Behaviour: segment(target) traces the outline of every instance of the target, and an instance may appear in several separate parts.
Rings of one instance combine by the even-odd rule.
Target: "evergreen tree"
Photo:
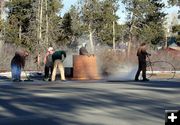
[[[26,46],[33,51],[33,50],[41,48],[43,49],[47,48],[47,46],[51,45],[56,42],[57,42],[59,35],[61,35],[58,28],[57,27],[61,22],[61,18],[56,14],[60,12],[60,11],[62,7],[62,3],[61,0],[14,0],[8,2],[7,7],[9,11],[8,14],[8,19],[6,31],[6,42],[16,43],[18,45],[24,45]]]
[[[115,27],[118,17],[116,16],[116,12],[118,8],[118,0],[102,0],[104,1],[96,0],[92,0],[88,1],[84,1],[84,2],[81,7],[81,11],[80,16],[81,14],[81,19],[84,24],[87,28],[85,29],[88,29],[89,36],[92,52],[94,48],[94,44],[95,44],[98,42],[104,43],[108,43],[110,45],[114,45],[115,43],[116,38],[115,33]]]
[[[128,22],[127,24],[129,28],[129,52],[133,41],[141,42],[141,41],[145,42],[149,42],[155,44],[159,43],[164,37],[164,23],[166,14],[163,11],[162,13],[162,9],[165,7],[164,2],[163,4],[161,0],[143,0],[145,1],[139,0],[124,0],[123,2],[126,6],[126,10],[129,12],[128,17]]]
[[[172,28],[173,33],[177,34],[175,35],[176,39],[178,45],[180,45],[180,25],[176,25],[172,27]]]
[[[28,32],[27,30],[29,26],[29,21],[31,17],[32,12],[31,8],[32,8],[30,0],[14,0],[9,2],[8,2],[7,6],[9,10],[8,17],[8,24],[6,30],[7,32],[5,38],[6,36],[6,42],[9,42],[14,43],[20,45],[22,45],[21,44],[26,46],[25,38],[24,37],[27,32]]]
[[[79,18],[81,18],[80,11],[78,8],[80,6],[76,5],[78,6],[71,6],[70,11],[69,9],[69,13],[71,16],[72,21],[72,25],[71,29],[72,27],[73,36],[78,37],[82,35],[85,30],[84,26],[81,19]]]
[[[62,24],[63,33],[67,36],[65,36],[68,40],[69,38],[73,33],[72,30],[72,22],[71,15],[69,13],[65,13],[63,17]]]
[[[65,43],[64,42],[62,39],[59,39],[63,36],[61,27],[60,27],[62,22],[62,18],[60,16],[60,12],[63,6],[62,1],[63,0],[49,0],[47,1],[48,3],[48,8],[47,10],[49,26],[48,27],[49,32],[48,35],[49,43],[47,44],[52,45],[54,44],[57,43],[60,45]],[[43,22],[46,23],[46,22],[47,21]]]
[[[95,45],[94,40],[94,34],[98,28],[99,28],[102,21],[103,20],[100,12],[100,4],[99,0],[84,0],[82,3],[81,10],[81,14],[80,12],[81,18],[81,19],[86,27],[88,27],[85,29],[88,29],[89,37],[90,44],[91,48],[91,52],[94,53],[94,43]]]
[[[117,36],[118,35],[114,33],[119,29],[117,29],[118,25],[117,27],[117,21],[119,17],[116,14],[117,11],[119,6],[118,1],[119,0],[105,0],[101,2],[101,7],[102,19],[101,26],[98,32],[97,32],[99,37],[100,37],[102,42],[105,43],[110,44],[108,45],[113,45],[113,39],[116,40]]]
[[[168,3],[173,6],[175,5],[180,6],[180,0],[168,0]]]
[[[162,0],[150,0],[153,10],[154,11],[152,11],[146,15],[146,23],[152,31],[150,31],[154,34],[151,35],[151,39],[150,39],[152,44],[157,44],[161,41],[166,39],[164,39],[165,35],[165,26],[164,28],[165,17],[167,14],[163,12],[162,13],[162,9],[166,6],[164,5],[166,4],[162,3]],[[144,30],[147,31],[146,27]]]
[[[177,43],[180,47],[180,25],[178,24],[174,25],[172,28],[172,32],[176,34],[175,36],[176,38]],[[180,0],[169,0],[168,3],[172,6],[177,5],[175,6],[180,6]],[[178,11],[178,18],[180,21],[180,11]]]

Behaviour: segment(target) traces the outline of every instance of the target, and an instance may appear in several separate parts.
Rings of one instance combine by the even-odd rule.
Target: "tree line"
[[[116,44],[122,41],[128,43],[128,51],[130,51],[131,47],[140,43],[145,42],[149,43],[154,46],[158,44],[163,44],[166,48],[166,34],[165,23],[167,14],[162,10],[166,7],[163,0],[78,0],[77,5],[72,5],[68,12],[61,16],[61,11],[63,7],[62,0],[9,0],[5,5],[3,9],[5,9],[7,13],[6,18],[0,20],[0,29],[2,38],[5,43],[16,44],[16,45],[25,47],[32,51],[38,49],[38,50],[47,48],[48,46],[61,45],[70,47],[76,44],[76,39],[83,35],[87,35],[90,42],[91,50],[94,51],[94,46],[97,44],[105,44],[111,46],[115,49]],[[125,6],[125,12],[127,15],[125,24],[119,24],[118,20],[122,17],[117,15],[117,11],[122,9],[122,5]],[[179,0],[168,0],[168,6],[179,6],[180,2]],[[176,25],[172,28],[174,32],[180,32],[180,25]],[[180,41],[179,35],[177,33],[177,41]]]

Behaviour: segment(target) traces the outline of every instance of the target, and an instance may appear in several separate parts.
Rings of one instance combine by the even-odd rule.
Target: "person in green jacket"
[[[55,51],[52,56],[53,63],[54,65],[53,66],[53,70],[51,80],[54,81],[55,81],[57,67],[59,69],[61,77],[61,80],[64,81],[66,80],[65,77],[64,69],[63,62],[65,60],[66,56],[66,52],[62,50],[57,50],[59,51]]]

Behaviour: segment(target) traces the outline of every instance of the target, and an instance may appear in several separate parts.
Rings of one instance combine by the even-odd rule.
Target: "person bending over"
[[[53,63],[54,65],[53,66],[53,70],[51,80],[54,81],[55,81],[56,73],[57,67],[59,69],[61,77],[61,80],[64,81],[66,80],[65,77],[64,69],[63,62],[66,57],[66,52],[62,50],[57,50],[59,51],[54,52],[52,56]]]
[[[16,51],[14,56],[11,61],[11,70],[12,78],[13,82],[21,82],[21,69],[24,68],[25,64],[25,60],[28,55],[28,52],[24,51],[20,50],[22,51]]]

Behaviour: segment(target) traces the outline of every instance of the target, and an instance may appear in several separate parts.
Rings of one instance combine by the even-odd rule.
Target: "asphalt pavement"
[[[104,80],[96,81],[74,81],[70,80],[65,82],[59,80],[54,82],[45,82],[40,80],[36,80],[32,82],[28,82],[14,83],[7,79],[0,81],[0,125],[163,125],[165,121],[165,109],[180,109],[180,79],[172,80],[155,80],[147,82],[140,81],[136,82],[130,80],[118,81],[108,81]]]

